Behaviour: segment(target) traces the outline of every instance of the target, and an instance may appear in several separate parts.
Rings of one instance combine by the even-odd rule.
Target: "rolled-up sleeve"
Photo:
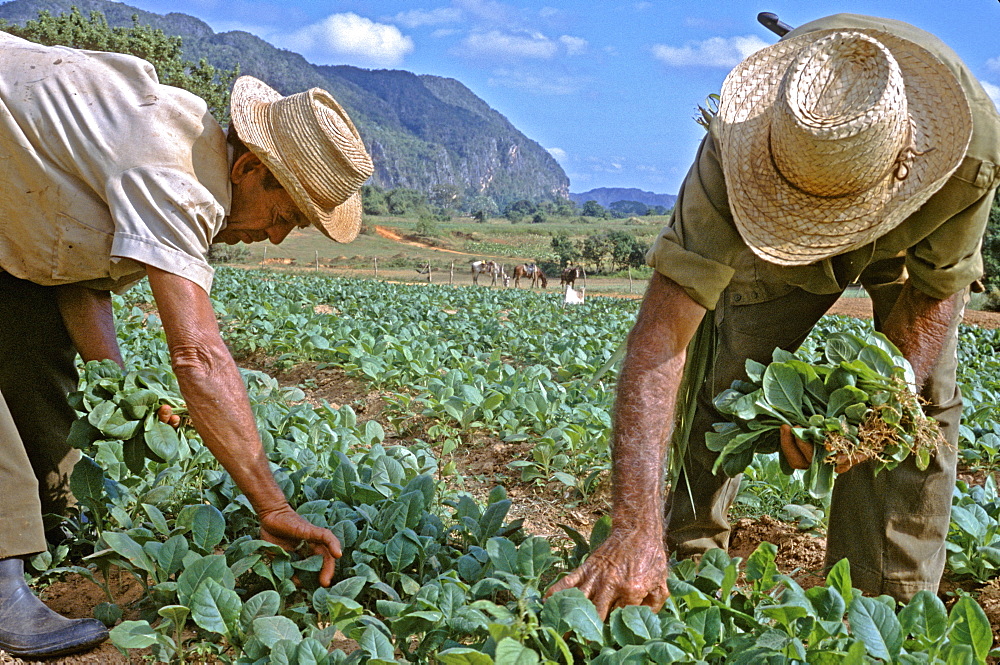
[[[680,190],[670,222],[661,232],[647,254],[646,261],[650,266],[682,287],[693,300],[712,311],[734,275],[733,261],[737,252],[745,251],[745,246],[736,229],[730,213],[724,180],[713,137],[710,132],[704,139],[699,149],[697,157]]]
[[[909,279],[914,287],[933,298],[944,299],[961,291],[983,274],[983,263],[981,255],[981,242],[988,220],[1000,169],[990,162],[967,157],[963,163],[943,187],[898,229],[891,232],[887,239],[906,243],[906,266]],[[897,234],[905,237],[896,239]]]

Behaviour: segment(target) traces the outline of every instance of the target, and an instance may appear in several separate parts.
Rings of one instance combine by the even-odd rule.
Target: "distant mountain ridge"
[[[457,80],[396,70],[370,70],[347,66],[320,66],[309,63],[300,54],[277,48],[255,36],[241,31],[216,33],[202,20],[182,13],[156,14],[108,0],[14,0],[0,5],[0,17],[18,25],[35,18],[42,9],[56,15],[77,7],[85,15],[92,11],[102,11],[111,26],[131,26],[133,14],[142,22],[182,38],[185,58],[195,61],[203,58],[216,67],[232,70],[238,63],[241,73],[258,77],[285,95],[316,87],[327,89],[347,110],[371,152],[376,170],[371,182],[386,189],[408,187],[429,194],[440,185],[456,186],[466,197],[486,195],[502,207],[519,199],[569,198],[569,180],[562,168],[546,150],[518,130],[502,115]]]
[[[670,194],[659,194],[634,188],[597,188],[581,193],[570,193],[568,198],[578,204],[582,204],[588,201],[592,200],[605,207],[619,201],[634,201],[642,203],[648,206],[662,206],[668,209],[673,207],[677,197]]]

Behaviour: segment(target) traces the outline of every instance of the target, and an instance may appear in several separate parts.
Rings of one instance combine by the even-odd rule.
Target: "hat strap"
[[[914,121],[911,116],[908,123],[908,135],[905,147],[901,149],[895,160],[892,170],[894,178],[899,181],[905,180],[909,175],[914,158],[923,156],[935,150],[933,146],[923,151],[916,150],[914,137],[913,126]]]

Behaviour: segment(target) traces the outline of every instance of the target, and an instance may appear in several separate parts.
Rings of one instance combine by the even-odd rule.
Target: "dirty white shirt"
[[[144,275],[144,263],[186,278],[210,291],[213,271],[205,259],[212,239],[224,225],[230,204],[229,160],[224,131],[208,112],[205,102],[187,91],[159,84],[154,68],[146,61],[127,55],[40,46],[0,31],[0,270],[42,285],[82,282],[94,288],[121,291]]]

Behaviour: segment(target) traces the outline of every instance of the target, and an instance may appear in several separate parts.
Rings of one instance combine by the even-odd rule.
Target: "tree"
[[[397,188],[387,191],[386,197],[389,213],[393,215],[404,215],[414,213],[419,214],[426,211],[427,205],[426,197],[422,193],[412,189],[404,188]]]
[[[509,205],[503,214],[512,222],[515,223],[522,221],[525,217],[532,215],[537,211],[537,207],[533,202],[524,199],[513,202]]]
[[[611,252],[611,258],[617,269],[621,270],[627,267],[639,267],[645,265],[645,256],[648,246],[628,232],[617,230],[608,233],[608,240],[612,247]]]
[[[130,54],[148,61],[155,69],[161,83],[188,90],[205,100],[212,115],[223,125],[229,124],[229,102],[231,85],[239,73],[238,67],[232,70],[218,70],[203,59],[196,64],[182,58],[182,39],[177,36],[165,36],[162,30],[139,24],[137,15],[132,16],[133,26],[110,28],[104,14],[94,10],[85,18],[75,5],[70,11],[54,16],[47,11],[40,11],[37,20],[27,21],[24,26],[16,26],[0,18],[0,29],[30,41],[47,45],[60,45],[83,49]]]
[[[560,267],[563,268],[570,264],[578,261],[580,257],[580,251],[566,233],[562,233],[552,237],[551,242],[551,247],[554,253],[558,258]]]
[[[480,195],[473,198],[467,205],[467,210],[477,221],[484,222],[491,217],[495,217],[499,215],[499,209],[494,199],[490,196]]]
[[[611,260],[614,247],[608,233],[604,232],[605,233],[595,234],[587,237],[584,241],[582,249],[582,257],[593,264],[597,272],[600,272],[604,263]]]
[[[1000,287],[1000,202],[995,202],[991,209],[982,247],[982,256],[984,264],[984,284],[989,292]]]
[[[541,211],[535,213],[532,217],[532,223],[537,224],[541,223],[545,223],[547,220],[545,213]]]
[[[581,212],[582,216],[589,217],[605,218],[608,216],[607,212],[603,206],[593,200],[589,200],[584,203]]]
[[[363,210],[364,214],[377,216],[387,214],[389,210],[384,190],[378,185],[362,185],[361,192]]]
[[[430,202],[441,211],[455,210],[459,207],[462,192],[459,187],[453,184],[435,184],[431,189]]]
[[[649,213],[649,207],[645,204],[636,201],[620,200],[609,205],[608,209],[614,218],[625,218],[631,216],[643,216]]]

